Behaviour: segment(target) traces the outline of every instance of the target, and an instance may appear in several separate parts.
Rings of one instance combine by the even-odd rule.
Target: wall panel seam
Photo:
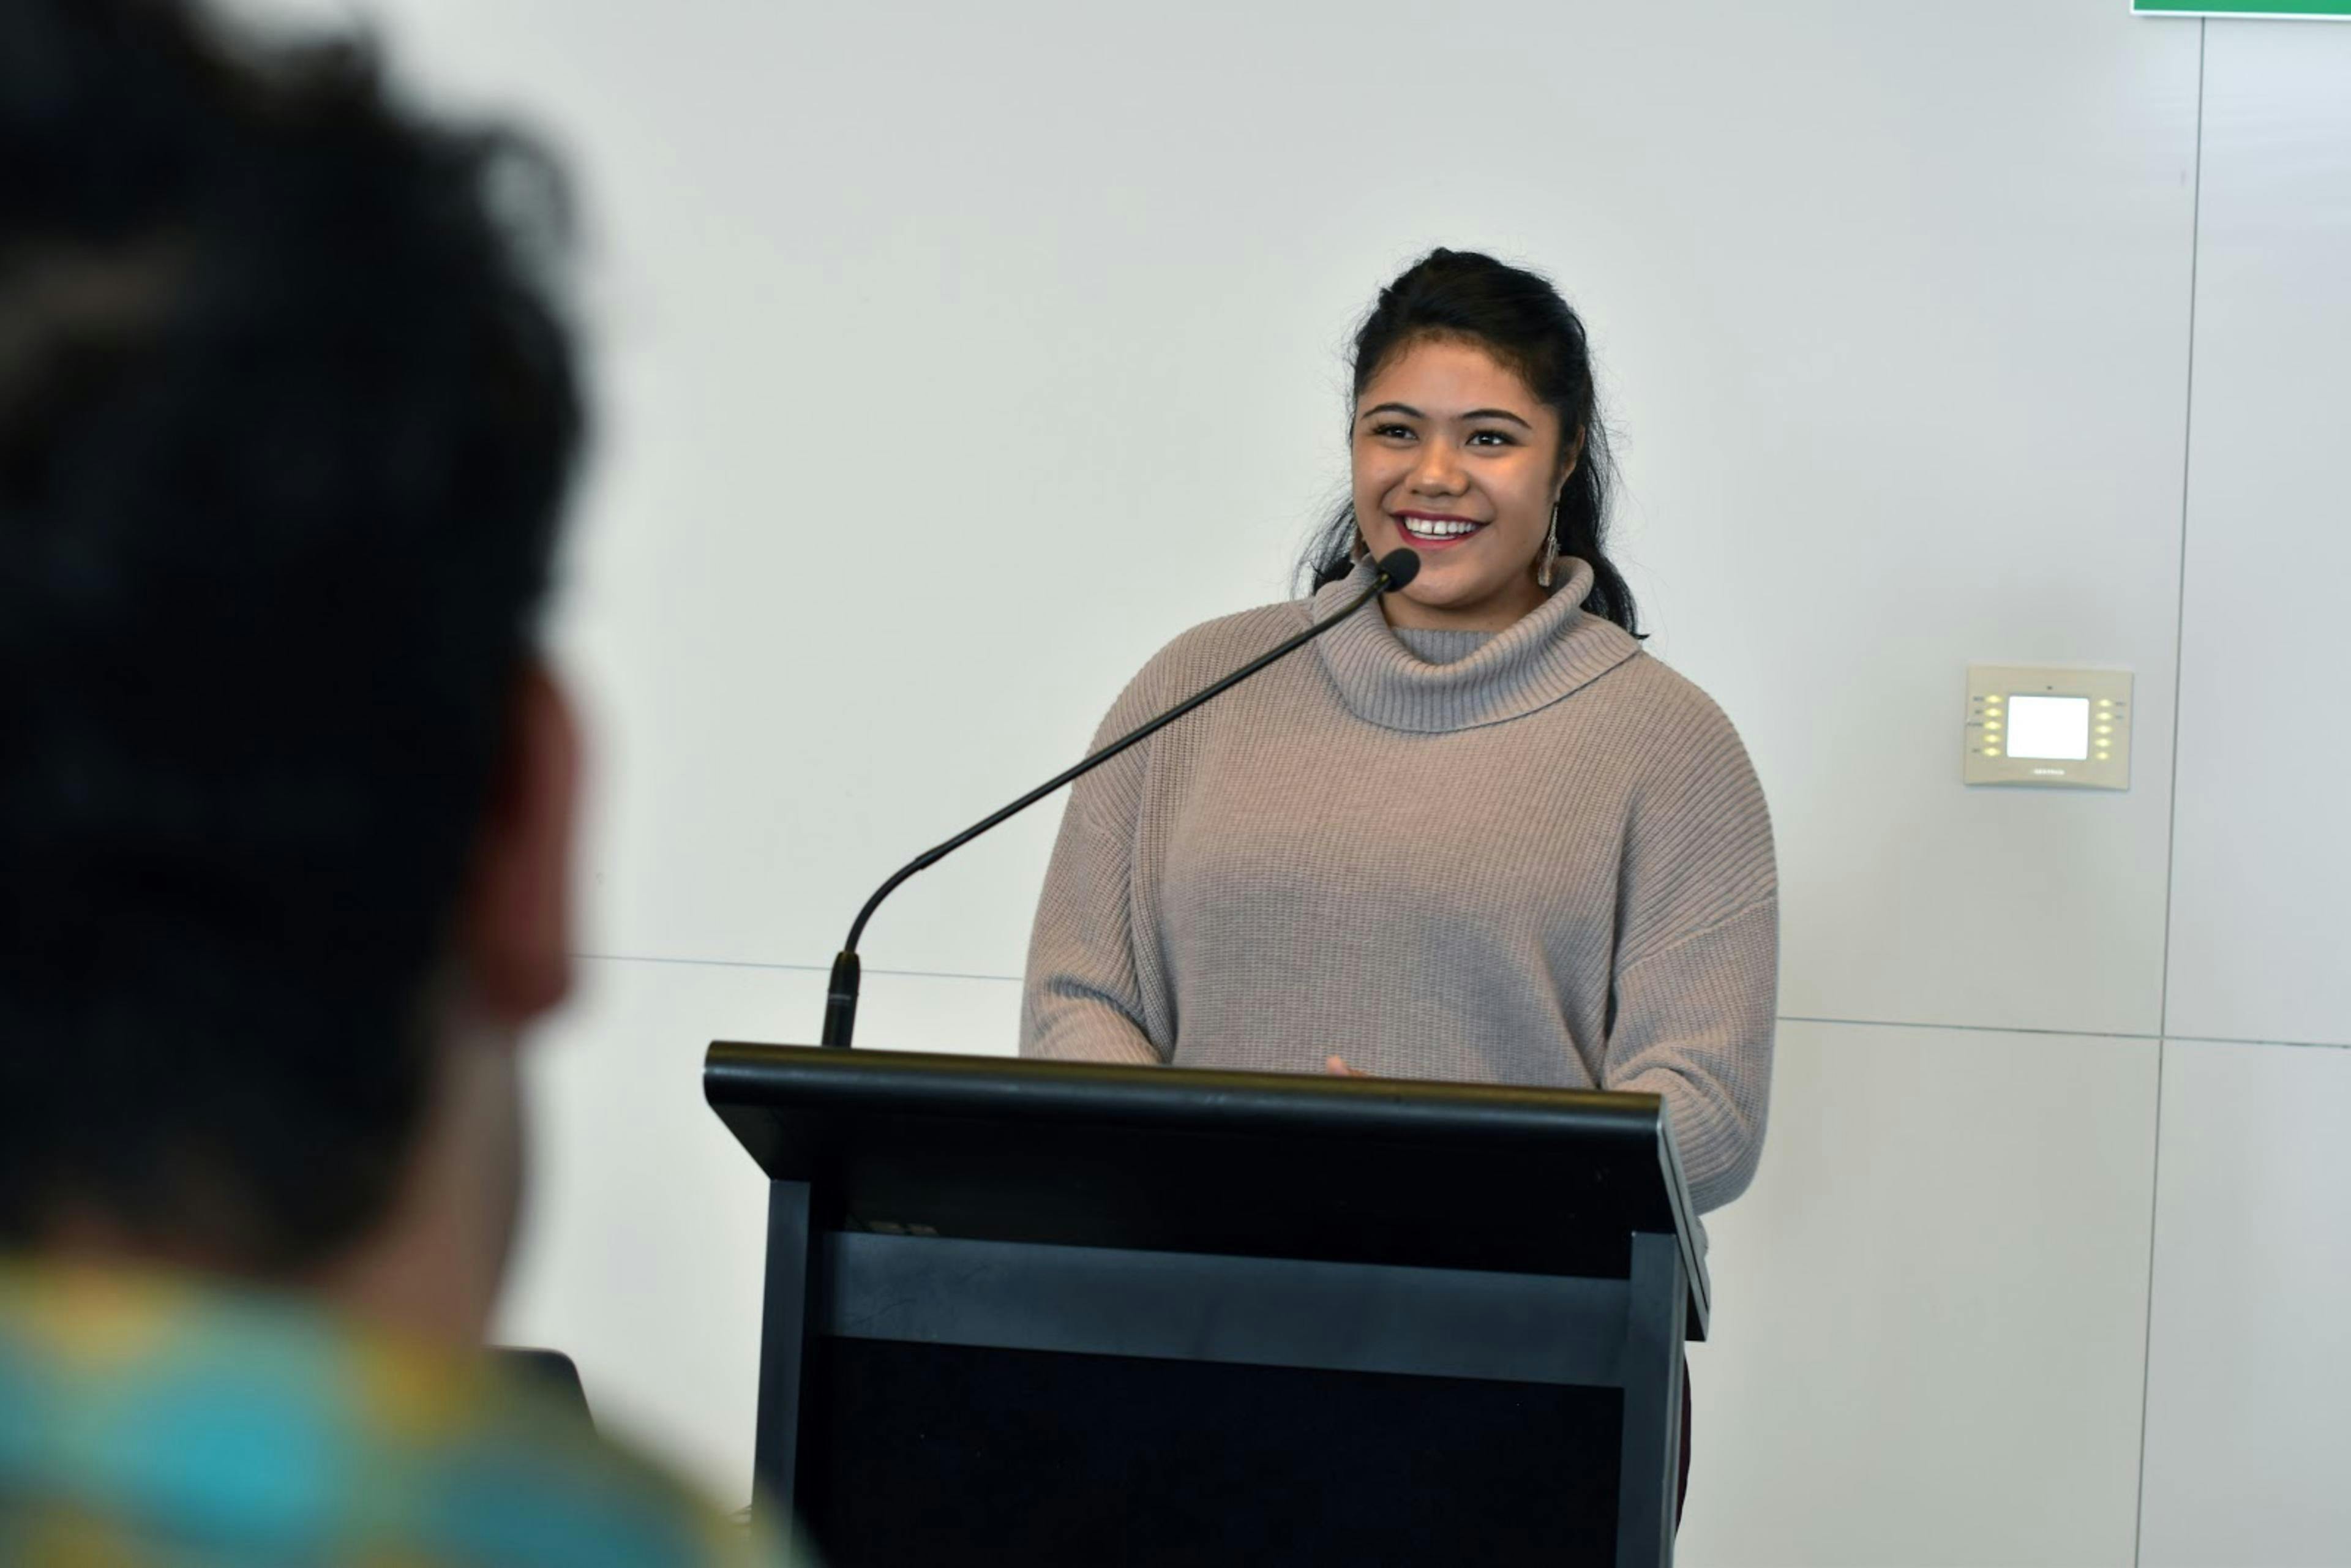
[[[2193,174],[2182,417],[2172,716],[2168,782],[2163,939],[2159,974],[2158,1030],[2168,1034],[2172,942],[2174,932],[2186,628],[2189,578],[2189,536],[2192,491],[2194,392],[2200,256],[2201,184],[2210,23],[2199,20]],[[2147,1289],[2142,1333],[2142,1377],[2137,1485],[2134,1513],[2132,1561],[2136,1568],[2143,1557],[2148,1433],[2150,1425],[2153,1333],[2157,1284],[2165,1040],[2156,1041],[2154,1124],[2151,1133]]]

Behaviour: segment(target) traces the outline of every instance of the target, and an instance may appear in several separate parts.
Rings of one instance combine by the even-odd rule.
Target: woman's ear
[[[581,741],[570,705],[545,664],[534,656],[519,673],[509,706],[508,727],[460,909],[458,956],[475,1003],[502,1026],[517,1027],[560,1003],[569,988],[571,862],[580,784]]]
[[[1567,482],[1574,474],[1580,465],[1586,443],[1587,428],[1580,427],[1567,444],[1563,452],[1561,468],[1554,492],[1555,507],[1562,496]]]

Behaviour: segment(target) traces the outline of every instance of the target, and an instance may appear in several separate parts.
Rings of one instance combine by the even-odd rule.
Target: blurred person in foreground
[[[166,0],[0,0],[0,1562],[667,1563],[772,1561],[778,1553],[492,1368],[478,1350],[507,1259],[521,1167],[518,1036],[567,991],[567,878],[580,743],[536,646],[536,623],[583,423],[574,350],[544,275],[563,237],[556,173],[509,134],[433,124],[402,110],[351,43],[266,44]]]

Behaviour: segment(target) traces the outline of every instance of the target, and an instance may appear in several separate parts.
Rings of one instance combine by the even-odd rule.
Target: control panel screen
[[[2012,695],[2008,701],[2006,756],[2016,758],[2085,761],[2089,758],[2093,705],[2088,697]]]

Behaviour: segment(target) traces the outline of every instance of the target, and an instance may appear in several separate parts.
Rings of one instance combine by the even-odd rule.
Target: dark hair
[[[263,43],[169,0],[9,0],[0,14],[0,1246],[35,1245],[63,1213],[90,1212],[140,1238],[262,1269],[297,1269],[358,1238],[382,1212],[419,1132],[433,1071],[426,995],[481,821],[543,590],[582,421],[570,337],[540,275],[568,227],[554,170],[508,133],[424,124],[392,102],[366,48],[348,40]]]
[[[1562,496],[1555,532],[1561,554],[1589,562],[1595,580],[1582,608],[1638,635],[1636,609],[1628,584],[1604,551],[1610,490],[1614,473],[1583,321],[1545,277],[1484,255],[1438,248],[1419,260],[1386,287],[1354,337],[1351,394],[1358,400],[1373,378],[1402,350],[1431,338],[1472,341],[1515,371],[1560,418],[1563,442],[1583,434],[1583,452]],[[1301,562],[1301,574],[1315,588],[1347,575],[1359,526],[1350,499],[1316,532]]]

